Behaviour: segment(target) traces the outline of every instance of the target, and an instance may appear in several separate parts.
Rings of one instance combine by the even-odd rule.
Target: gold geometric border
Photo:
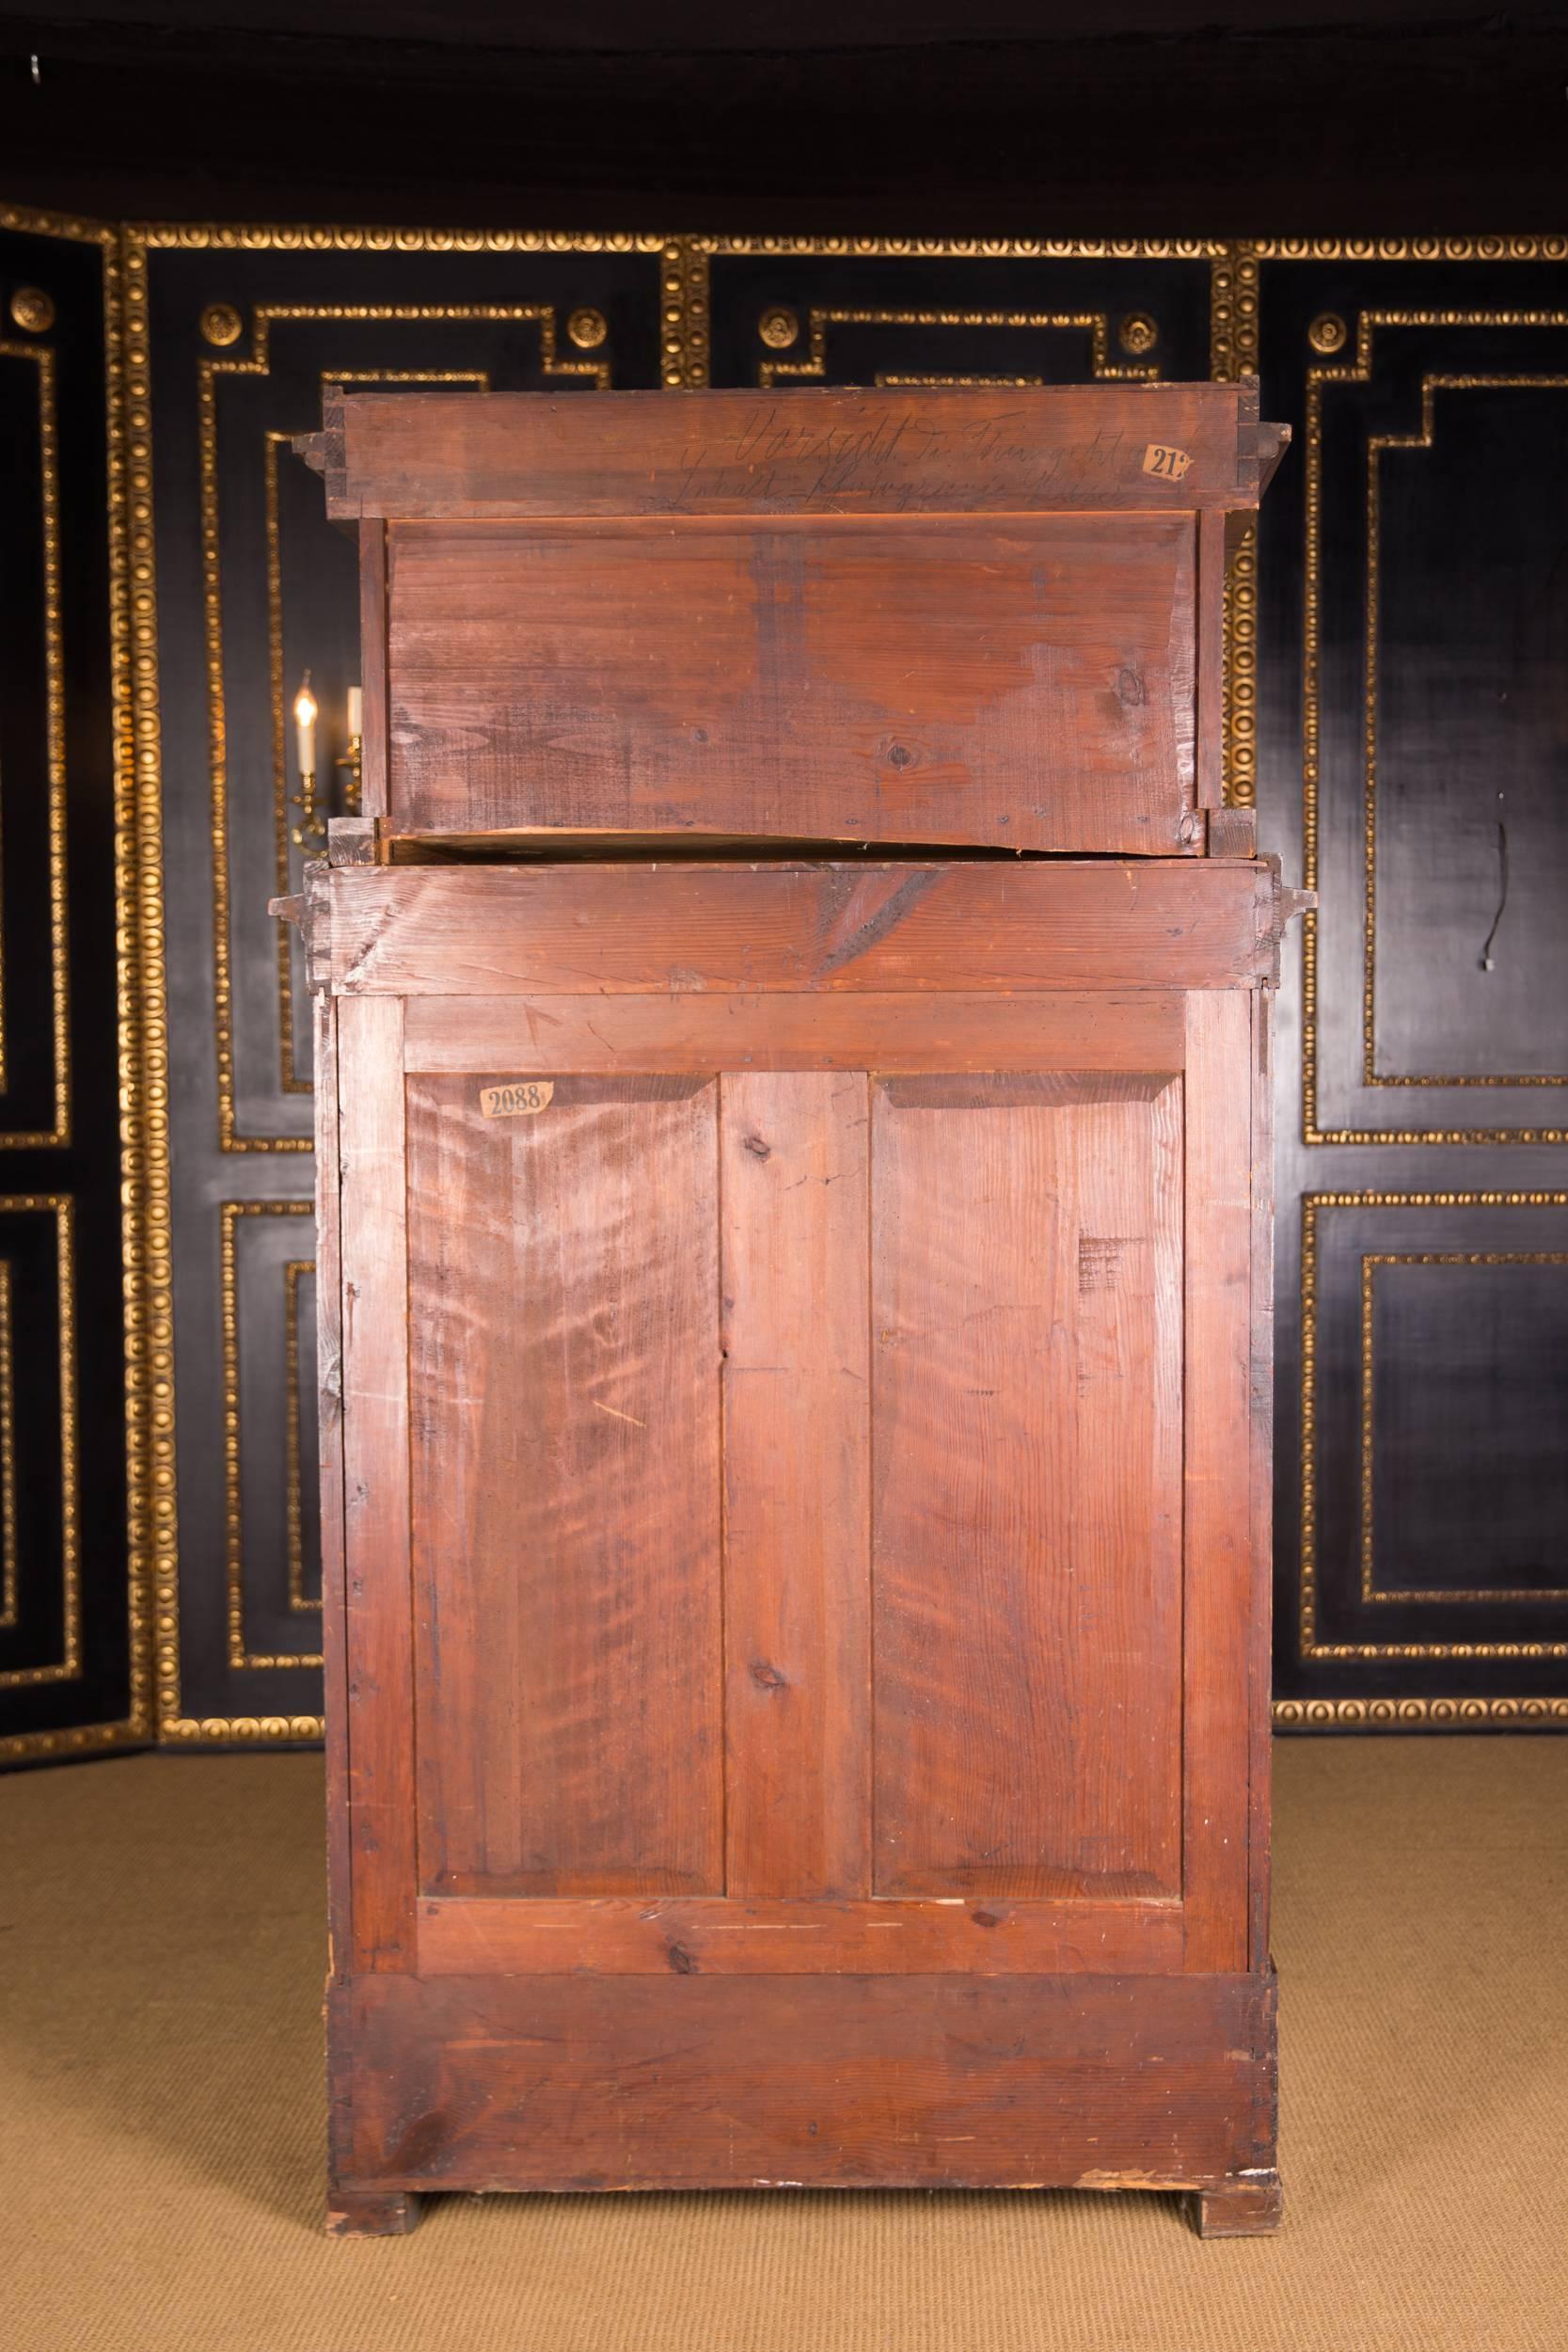
[[[837,325],[896,326],[968,326],[1089,332],[1092,338],[1092,373],[1097,380],[1156,380],[1160,375],[1158,362],[1121,365],[1110,359],[1110,321],[1107,312],[974,311],[812,307],[808,314],[808,357],[801,360],[763,360],[758,364],[757,380],[760,389],[775,389],[781,379],[821,380],[827,373],[827,329]],[[1042,379],[977,375],[913,378],[878,375],[878,383],[970,384],[1038,382]]]
[[[1532,389],[1568,389],[1568,375],[1462,375],[1430,373],[1421,378],[1421,424],[1414,433],[1368,435],[1367,539],[1365,584],[1364,896],[1363,1083],[1366,1087],[1466,1088],[1528,1088],[1568,1085],[1568,1075],[1381,1073],[1376,1069],[1375,1004],[1376,919],[1376,854],[1381,580],[1381,501],[1380,458],[1386,451],[1432,450],[1435,436],[1435,395],[1438,390]],[[1511,326],[1522,324],[1568,326],[1568,313],[1465,313],[1453,323]],[[1389,314],[1365,313],[1370,375],[1371,326]]]
[[[1227,262],[1215,280],[1215,342],[1229,363],[1225,373],[1256,374],[1259,358],[1261,262],[1538,262],[1568,261],[1568,234],[1243,239],[1230,246]],[[1568,1141],[1568,1130],[1369,1130],[1319,1128],[1316,1101],[1318,914],[1308,910],[1302,924],[1303,1018],[1303,1142],[1307,1145],[1505,1144]],[[1257,649],[1255,580],[1250,626],[1233,630],[1227,646],[1229,701],[1249,715],[1250,748],[1227,733],[1227,777],[1236,799],[1255,797]],[[1302,772],[1304,884],[1316,888],[1319,767],[1316,725],[1304,691]],[[1321,608],[1310,555],[1320,525],[1310,436],[1306,453],[1307,557],[1304,585],[1304,690],[1312,685]],[[1309,380],[1336,372],[1313,369]]]
[[[287,1261],[284,1267],[285,1405],[288,1552],[289,1556],[289,1608],[293,1613],[323,1614],[323,1598],[308,1595],[304,1588],[303,1482],[300,1411],[302,1391],[299,1320],[299,1290],[305,1276],[315,1277],[316,1265],[314,1259]]]
[[[1553,1603],[1568,1601],[1568,1588],[1386,1589],[1375,1582],[1373,1465],[1374,1446],[1373,1411],[1374,1385],[1373,1337],[1376,1269],[1380,1266],[1512,1266],[1568,1265],[1568,1252],[1365,1252],[1361,1258],[1361,1495],[1360,1517],[1361,1597],[1364,1603]]]
[[[14,1331],[11,1263],[0,1260],[0,1629],[10,1630],[19,1621],[21,1597],[17,1515]]]
[[[241,1218],[267,1216],[313,1217],[313,1200],[281,1201],[226,1201],[220,1204],[220,1238],[228,1648],[230,1669],[319,1667],[325,1662],[320,1652],[280,1655],[250,1654],[245,1643],[245,1617],[237,1232]],[[287,1321],[293,1303],[293,1287],[286,1268],[285,1351],[293,1379],[286,1379],[286,1512],[292,1538],[297,1538],[301,1521],[301,1470],[297,1429],[298,1373],[297,1337]],[[291,1599],[299,1583],[298,1544],[291,1542]]]
[[[134,470],[125,328],[126,265],[122,237],[114,226],[67,215],[0,203],[0,226],[16,231],[96,246],[103,262],[115,841],[117,1043],[120,1102],[128,1520],[127,1583],[129,1706],[122,1719],[0,1738],[0,1762],[21,1762],[104,1752],[145,1742],[152,1730],[150,1641],[155,1573],[166,1500],[172,1535],[172,1462],[160,1458],[160,1444],[173,1442],[167,1239],[166,1075],[157,1054],[149,1052],[148,1012],[162,1006],[162,922],[156,760],[147,769],[135,713],[137,674],[151,675],[150,570],[138,570],[135,542],[144,519],[150,531],[149,482]]]
[[[1358,314],[1355,360],[1307,369],[1306,377],[1302,718],[1304,885],[1315,890],[1319,885],[1321,712],[1323,389],[1325,385],[1365,383],[1372,378],[1374,329],[1405,326],[1568,326],[1568,313],[1549,312],[1364,310]],[[1367,497],[1368,547],[1363,730],[1363,964],[1362,1027],[1364,1073],[1373,1053],[1376,876],[1376,786],[1375,751],[1378,507],[1375,444],[1370,444]],[[1560,1143],[1568,1139],[1565,1129],[1358,1130],[1318,1127],[1318,914],[1314,909],[1303,920],[1302,1101],[1305,1143],[1499,1144]]]
[[[328,225],[202,223],[128,223],[119,236],[126,294],[124,335],[135,640],[136,804],[143,956],[140,1012],[148,1140],[144,1256],[150,1328],[144,1351],[152,1502],[150,1560],[156,1623],[156,1738],[166,1744],[286,1743],[322,1739],[320,1714],[189,1717],[183,1710],[181,1687],[170,1265],[168,1088],[162,870],[162,777],[155,567],[152,528],[148,257],[151,250],[508,253],[571,252],[641,253],[660,256],[660,362],[666,385],[684,381],[686,297],[692,259],[689,240],[632,232],[417,230]]]
[[[1317,1441],[1318,1427],[1318,1219],[1324,1209],[1568,1207],[1568,1191],[1532,1192],[1329,1192],[1305,1194],[1302,1199],[1301,1292],[1300,1587],[1297,1648],[1302,1659],[1361,1662],[1387,1660],[1568,1659],[1568,1642],[1325,1644],[1317,1639],[1318,1565],[1317,1544],[1318,1516]],[[1362,1380],[1360,1431],[1363,1493],[1371,1441],[1370,1381]]]
[[[68,1195],[0,1196],[0,1213],[39,1213],[54,1216],[55,1229],[60,1403],[61,1544],[63,1639],[61,1659],[48,1665],[0,1671],[0,1689],[34,1688],[76,1679],[81,1672],[80,1502],[73,1205]],[[11,1484],[8,1478],[6,1515],[8,1568],[15,1554]],[[8,1266],[6,1337],[9,1341],[9,1285]]]
[[[1275,1729],[1287,1731],[1337,1730],[1399,1731],[1471,1730],[1483,1726],[1507,1729],[1568,1728],[1568,1696],[1530,1699],[1465,1697],[1355,1700],[1297,1699],[1275,1701],[1271,1711]]]
[[[0,1150],[68,1147],[71,1141],[69,898],[67,875],[67,794],[64,651],[59,534],[60,512],[55,354],[47,343],[0,341],[0,358],[30,361],[38,370],[38,418],[43,573],[47,816],[55,1099],[54,1125],[50,1131],[0,1131]],[[7,1038],[0,1032],[0,1091],[6,1087]]]

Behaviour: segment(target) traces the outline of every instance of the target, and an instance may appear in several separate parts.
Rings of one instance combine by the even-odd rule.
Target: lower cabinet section
[[[768,2186],[1149,2188],[1214,2191],[1216,2227],[1242,2225],[1249,2199],[1271,2227],[1275,2108],[1275,1992],[1273,1975],[728,1979],[457,1978],[435,1981],[389,1972],[331,1990],[333,2161],[343,2225],[354,2226],[353,2199],[424,2189],[709,2189]]]
[[[948,866],[335,870],[310,961],[336,977],[322,1011],[322,1417],[333,1853],[333,2227],[404,2228],[419,2189],[1048,2185],[1197,2190],[1205,2229],[1273,2226],[1274,1993],[1267,1950],[1268,1173],[1261,1090],[1277,908],[1267,868]]]

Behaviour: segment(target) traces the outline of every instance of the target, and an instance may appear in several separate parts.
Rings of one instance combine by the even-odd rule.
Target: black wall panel
[[[136,1464],[149,1399],[127,1352],[144,1337],[136,1247],[121,1196],[135,1155],[122,1150],[122,1120],[136,1117],[131,928],[135,914],[128,810],[119,798],[129,700],[117,512],[123,487],[118,373],[118,252],[113,231],[0,207],[0,1760],[23,1761],[127,1744],[150,1732],[142,1581],[135,1567],[146,1499]]]
[[[1262,837],[1322,898],[1289,954],[1280,1034],[1276,1709],[1307,1726],[1568,1722],[1568,240],[1516,238],[1258,247],[1240,270],[1269,413],[1292,423],[1293,453],[1263,510],[1259,545],[1259,802]]]

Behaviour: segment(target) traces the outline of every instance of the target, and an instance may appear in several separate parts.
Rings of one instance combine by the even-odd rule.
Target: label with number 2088
[[[535,1115],[547,1107],[553,1097],[554,1086],[552,1081],[521,1079],[481,1089],[479,1097],[482,1113],[487,1118]]]

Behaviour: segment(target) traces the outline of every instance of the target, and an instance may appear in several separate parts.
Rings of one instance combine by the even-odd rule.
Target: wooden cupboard
[[[1274,2226],[1275,1988],[1267,1944],[1270,998],[1290,897],[1217,793],[1224,537],[1278,453],[1247,386],[1078,392],[333,399],[310,453],[363,549],[368,817],[340,826],[301,906],[318,1000],[321,1289],[333,1948],[328,1995],[334,2228],[405,2228],[420,2190],[937,2185],[1188,2188],[1210,2232]]]

